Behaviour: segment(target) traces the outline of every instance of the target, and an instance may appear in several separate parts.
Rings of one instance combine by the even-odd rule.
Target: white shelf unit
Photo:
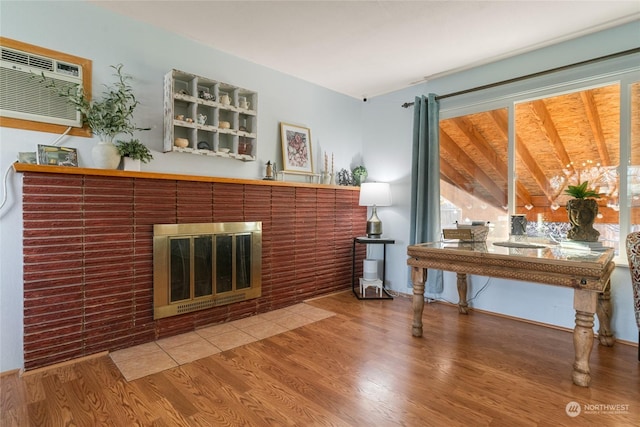
[[[175,69],[165,75],[164,88],[164,152],[183,152],[200,155],[231,158],[246,161],[256,161],[257,143],[257,93],[252,91]],[[175,145],[176,138],[183,138],[189,140],[188,147],[179,147]],[[223,95],[228,95],[230,104],[223,104],[219,101]],[[241,108],[241,98],[248,102],[248,108]],[[220,127],[220,122],[228,122],[230,128]],[[206,120],[202,123],[197,120],[200,115],[206,116]]]

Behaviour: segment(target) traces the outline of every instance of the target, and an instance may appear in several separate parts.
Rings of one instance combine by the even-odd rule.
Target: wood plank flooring
[[[640,378],[636,347],[620,344],[608,349],[595,344],[591,357],[592,387],[584,388],[571,384],[573,348],[571,333],[472,311],[468,316],[459,315],[456,307],[443,304],[427,304],[424,311],[425,337],[411,337],[411,300],[403,297],[384,301],[358,301],[349,291],[308,302],[314,306],[334,312],[335,316],[127,383],[108,355],[28,375],[6,374],[0,377],[0,426],[16,426],[332,426],[633,426],[640,420]],[[565,407],[575,401],[581,413],[570,418]]]

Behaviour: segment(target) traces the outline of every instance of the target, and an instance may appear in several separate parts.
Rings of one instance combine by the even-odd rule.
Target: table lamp
[[[390,185],[387,183],[372,183],[362,183],[360,189],[359,206],[372,206],[372,213],[367,222],[366,230],[368,238],[380,238],[382,231],[382,224],[377,215],[377,206],[391,206],[391,198]]]

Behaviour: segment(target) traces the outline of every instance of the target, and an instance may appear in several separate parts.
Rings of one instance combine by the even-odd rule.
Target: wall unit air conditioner
[[[1,47],[0,76],[0,116],[75,127],[82,127],[82,116],[65,98],[58,95],[54,90],[47,88],[47,84],[41,83],[41,76],[44,75],[48,83],[52,82],[59,88],[82,86],[82,66],[35,54],[5,47]]]

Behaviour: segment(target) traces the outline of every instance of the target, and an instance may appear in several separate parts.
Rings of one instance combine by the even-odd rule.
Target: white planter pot
[[[95,168],[108,169],[116,169],[120,162],[121,157],[116,146],[110,141],[100,141],[92,150],[92,157]]]
[[[139,159],[134,159],[127,157],[123,157],[124,163],[124,170],[131,171],[140,171],[141,169],[141,160]]]

